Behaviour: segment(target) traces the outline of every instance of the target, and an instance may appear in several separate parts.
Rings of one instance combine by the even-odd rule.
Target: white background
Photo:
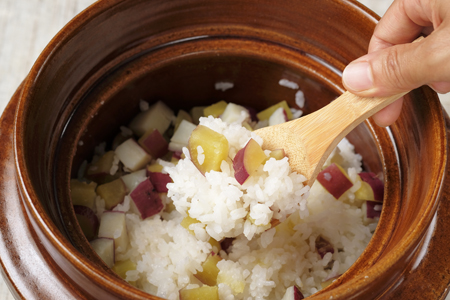
[[[0,113],[4,110],[15,90],[26,76],[32,65],[40,53],[51,39],[68,21],[85,8],[96,1],[92,0],[0,0]],[[361,0],[362,3],[381,16],[385,13],[392,0]],[[0,300],[10,300],[14,299],[10,293],[5,283],[0,278]],[[445,107],[450,108],[450,95],[441,96],[441,100]],[[449,296],[446,300],[450,300]]]

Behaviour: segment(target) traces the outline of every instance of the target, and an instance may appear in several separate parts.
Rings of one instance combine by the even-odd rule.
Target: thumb
[[[366,97],[383,96],[387,96],[409,91],[429,83],[443,81],[450,81],[448,70],[450,55],[448,49],[442,49],[443,42],[435,42],[436,39],[430,36],[420,41],[415,43],[396,45],[370,53],[354,61],[347,66],[343,73],[343,83],[346,89],[355,94]]]

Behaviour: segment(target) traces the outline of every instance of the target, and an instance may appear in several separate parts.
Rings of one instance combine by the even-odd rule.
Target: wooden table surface
[[[95,2],[95,0],[0,0],[0,112],[2,112],[6,106],[14,92],[26,75],[39,54],[51,39],[68,21],[85,8]],[[393,0],[362,0],[360,1],[378,14],[382,16],[392,1]],[[5,283],[0,278],[0,300],[10,300],[14,299]],[[444,107],[450,107],[450,95],[445,95],[440,97]],[[449,296],[446,300],[450,300]]]

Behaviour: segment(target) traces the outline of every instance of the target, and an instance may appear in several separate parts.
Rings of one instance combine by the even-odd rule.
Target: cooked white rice
[[[231,82],[216,82],[215,85],[215,89],[218,90],[225,91],[233,88],[234,86],[235,85]]]
[[[292,89],[297,90],[299,88],[298,84],[294,82],[287,79],[280,79],[279,81],[279,85]]]
[[[271,159],[258,170],[257,176],[251,177],[241,187],[234,178],[231,161],[222,162],[222,172],[211,172],[203,176],[189,159],[189,153],[184,151],[186,157],[175,166],[170,163],[164,163],[164,170],[170,174],[174,182],[168,185],[169,191],[166,203],[174,202],[176,210],[143,220],[131,212],[127,213],[127,225],[130,242],[129,250],[117,257],[118,261],[129,259],[137,264],[137,270],[127,271],[127,280],[136,282],[137,286],[147,292],[164,298],[176,300],[179,296],[179,290],[186,287],[197,287],[202,285],[193,275],[202,269],[201,265],[213,248],[207,241],[212,237],[218,240],[228,236],[237,236],[229,250],[218,253],[223,259],[218,264],[219,269],[218,282],[220,299],[281,299],[288,287],[296,284],[307,297],[320,289],[322,283],[343,273],[355,262],[370,240],[374,226],[366,226],[363,222],[365,212],[355,202],[354,192],[360,187],[354,186],[343,195],[344,201],[337,201],[317,183],[310,188],[302,184],[304,177],[290,171],[287,159],[279,160]],[[252,138],[262,145],[262,139],[238,125],[227,125],[213,118],[202,118],[200,123],[226,136],[229,142],[231,158]],[[348,172],[351,180],[355,183],[357,173],[361,171],[361,156],[355,153],[352,145],[345,139],[327,162],[337,159]],[[320,236],[328,240],[333,246],[335,251],[321,258],[315,247],[315,240]],[[203,222],[190,225],[195,236],[179,224],[189,211],[190,216]],[[282,219],[291,214],[289,218],[276,227],[268,230],[271,217]],[[125,203],[115,210],[129,211],[129,205]],[[96,209],[101,211],[101,199],[97,199],[100,203]],[[250,223],[248,216],[255,221]]]
[[[186,159],[179,161],[177,165],[165,169],[170,175],[173,181],[167,185],[169,190],[168,195],[172,200],[178,212],[185,216],[189,216],[200,221],[198,232],[203,228],[206,232],[200,232],[201,237],[207,234],[217,240],[221,240],[226,237],[235,237],[243,234],[248,239],[252,239],[255,234],[261,233],[270,228],[270,223],[273,218],[283,221],[286,216],[298,211],[306,215],[306,203],[309,187],[302,184],[307,178],[296,173],[291,172],[287,158],[280,160],[272,158],[262,165],[255,175],[248,178],[243,185],[238,183],[234,176],[232,161],[238,150],[244,147],[251,137],[262,146],[262,139],[239,124],[228,124],[217,118],[211,117],[207,118],[200,118],[200,124],[208,127],[225,136],[229,143],[229,161],[222,161],[221,172],[212,171],[204,175],[200,173],[189,157],[189,152],[184,148]]]

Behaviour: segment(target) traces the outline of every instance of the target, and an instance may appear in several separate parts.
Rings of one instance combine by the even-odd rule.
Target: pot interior
[[[91,88],[74,111],[61,141],[62,149],[61,153],[70,153],[69,159],[60,160],[59,164],[64,176],[58,176],[54,178],[55,185],[65,187],[59,190],[58,200],[62,211],[69,221],[64,223],[64,228],[74,245],[83,251],[90,251],[81,245],[86,242],[77,226],[68,225],[73,223],[72,209],[67,200],[69,196],[67,191],[68,179],[75,177],[81,164],[92,157],[95,147],[106,141],[109,149],[114,136],[120,131],[120,126],[126,126],[139,111],[139,101],[143,100],[153,103],[159,100],[163,101],[175,111],[182,109],[189,111],[193,106],[205,106],[223,100],[254,108],[260,111],[283,100],[287,101],[290,107],[299,108],[295,102],[295,94],[298,90],[285,87],[279,84],[280,79],[286,79],[297,84],[305,97],[304,115],[317,110],[336,98],[341,91],[340,73],[318,59],[314,59],[302,52],[290,51],[280,46],[265,47],[265,42],[248,40],[243,43],[238,39],[228,37],[220,40],[206,38],[188,42],[184,42],[138,55],[115,68]],[[377,134],[370,123],[363,123],[349,134],[348,138],[355,146],[356,151],[363,156],[364,169],[378,174],[383,180],[385,163],[380,156],[382,148],[376,140],[387,136],[386,129]],[[214,88],[217,82],[233,83],[233,88],[224,91]],[[375,260],[380,251],[370,252],[363,261]],[[396,215],[396,211],[391,209],[390,215]],[[288,54],[292,60],[284,60]]]
[[[66,27],[43,54],[28,77],[21,100],[16,128],[18,142],[19,173],[27,180],[25,189],[30,190],[30,205],[42,208],[43,220],[52,230],[60,232],[62,240],[52,242],[65,245],[61,251],[79,251],[82,255],[78,264],[89,265],[106,270],[105,266],[93,252],[76,222],[69,195],[69,179],[75,176],[82,162],[92,156],[94,147],[105,141],[109,144],[121,125],[126,125],[139,110],[140,99],[150,102],[161,100],[174,110],[185,109],[224,100],[260,110],[283,100],[296,109],[295,90],[279,85],[279,79],[287,79],[298,84],[305,96],[304,115],[317,110],[337,97],[342,91],[340,73],[346,64],[364,54],[375,23],[375,17],[352,1],[323,0],[321,6],[314,1],[284,1],[275,5],[270,1],[249,0],[228,2],[203,0],[189,1],[133,1],[101,1]],[[369,121],[357,127],[348,137],[363,158],[365,169],[376,173],[386,181],[386,201],[377,231],[363,255],[338,282],[341,295],[349,294],[344,284],[371,268],[378,274],[392,267],[392,261],[402,263],[421,240],[436,207],[446,165],[446,140],[444,119],[436,95],[426,89],[419,89],[408,96],[403,112],[398,122],[389,129],[378,128]],[[391,284],[388,278],[377,285],[367,288],[377,295]],[[215,89],[216,82],[232,82],[234,87],[225,91]],[[384,259],[389,260],[386,264],[376,264]]]

